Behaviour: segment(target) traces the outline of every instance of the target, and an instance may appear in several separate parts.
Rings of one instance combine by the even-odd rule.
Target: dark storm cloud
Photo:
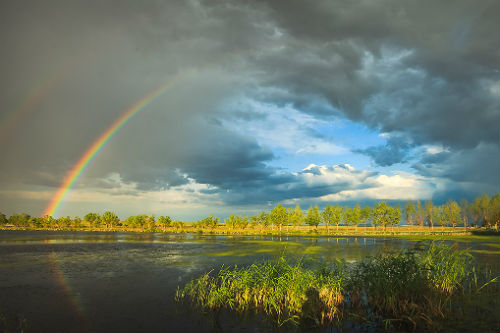
[[[481,183],[498,188],[500,181],[500,175],[498,171],[500,168],[500,156],[497,145],[493,144],[481,144],[476,147],[471,149],[466,149],[450,152],[444,152],[436,154],[424,154],[419,162],[416,163],[412,166],[421,174],[428,177],[446,178],[458,182],[468,182]]]
[[[268,203],[275,204],[278,202],[289,199],[307,200],[316,198],[345,191],[365,189],[377,186],[378,184],[374,178],[378,174],[371,172],[356,170],[347,165],[340,164],[332,166],[311,166],[298,173],[289,173],[273,174],[265,181],[257,179],[252,180],[233,187],[230,191],[221,191],[219,194],[224,201],[230,204],[237,205],[262,205]]]
[[[336,109],[342,110],[345,116],[386,132],[406,132],[417,144],[436,143],[457,147],[472,147],[483,141],[498,142],[499,138],[500,106],[498,93],[492,93],[491,89],[498,89],[498,71],[499,43],[492,31],[500,30],[498,2],[482,2],[480,6],[466,1],[451,4],[415,1],[405,2],[392,1],[376,2],[329,2],[273,1],[268,4],[282,31],[291,41],[286,48],[258,60],[258,65],[267,69],[261,81],[270,86],[279,86],[291,92],[286,98],[295,99],[297,106],[312,112],[302,101],[314,99],[315,94],[324,97]],[[409,52],[398,60],[390,59],[404,51]]]
[[[396,163],[401,163],[407,161],[410,150],[412,146],[405,137],[400,135],[398,135],[389,137],[385,145],[373,146],[369,147],[365,149],[357,149],[352,151],[363,154],[371,157],[377,165],[382,166],[390,166]]]
[[[226,202],[281,200],[297,197],[310,197],[333,193],[343,188],[360,188],[347,180],[313,185],[300,182],[311,169],[296,177],[267,165],[275,156],[268,148],[260,145],[251,133],[230,128],[230,122],[217,121],[222,117],[251,121],[263,115],[239,110],[230,116],[220,110],[225,101],[243,97],[280,106],[290,105],[315,117],[344,117],[382,132],[405,134],[400,141],[388,141],[387,145],[360,149],[382,166],[406,161],[410,150],[421,145],[443,145],[451,155],[425,156],[415,168],[420,174],[460,181],[466,180],[499,184],[498,173],[488,172],[473,177],[469,174],[476,165],[469,158],[490,168],[497,167],[500,117],[499,49],[500,10],[498,1],[471,1],[390,1],[265,1],[246,2],[226,1],[104,1],[52,1],[36,2],[3,1],[0,5],[0,40],[3,50],[0,54],[0,116],[2,121],[41,85],[49,87],[16,125],[14,134],[0,144],[2,159],[1,185],[23,184],[56,187],[92,142],[129,107],[180,72],[182,79],[120,131],[94,160],[79,182],[79,186],[111,186],[104,179],[113,173],[119,174],[122,182],[136,184],[139,190],[169,188],[187,184],[189,180],[215,187]],[[189,76],[181,73],[196,68],[196,73]],[[321,138],[322,134],[312,131],[310,137]]]

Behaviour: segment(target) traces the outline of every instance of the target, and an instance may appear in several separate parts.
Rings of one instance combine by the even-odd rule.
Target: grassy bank
[[[296,235],[311,236],[344,236],[367,237],[384,237],[388,236],[395,237],[404,236],[402,237],[413,236],[422,239],[436,239],[436,237],[446,239],[450,237],[464,236],[472,239],[485,236],[497,237],[500,241],[500,232],[491,229],[481,228],[447,227],[434,227],[434,228],[415,226],[377,227],[363,227],[343,226],[326,228],[325,226],[312,227],[308,226],[286,226],[280,229],[276,228],[249,227],[247,228],[231,228],[223,224],[217,226],[212,228],[205,228],[201,227],[195,223],[185,222],[179,222],[174,226],[167,227],[141,228],[136,228],[120,226],[102,227],[93,227],[89,226],[75,227],[46,227],[42,228],[30,227],[18,227],[10,225],[1,226],[0,230],[37,230],[60,231],[87,231],[110,232],[124,232],[185,233],[219,235],[265,235],[292,236]]]
[[[277,325],[289,328],[306,327],[335,327],[342,329],[356,327],[360,330],[379,329],[405,331],[419,330],[474,331],[497,331],[500,327],[498,316],[500,305],[498,278],[478,268],[468,252],[441,244],[433,245],[424,251],[391,253],[369,258],[359,263],[349,264],[339,261],[328,264],[303,260],[292,264],[283,257],[275,261],[257,262],[247,267],[223,267],[217,272],[212,271],[188,283],[176,293],[176,299],[216,317],[222,311],[228,310],[242,315],[251,314],[261,315]]]

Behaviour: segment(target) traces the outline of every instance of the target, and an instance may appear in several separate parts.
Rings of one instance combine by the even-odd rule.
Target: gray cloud
[[[352,151],[363,154],[371,157],[377,165],[382,166],[390,166],[396,163],[400,163],[408,161],[408,156],[412,146],[405,137],[400,135],[398,135],[389,137],[385,145],[373,146],[369,147],[365,149],[357,149]]]
[[[416,163],[412,166],[421,174],[428,177],[435,177],[444,178],[458,182],[466,182],[481,183],[498,188],[500,181],[500,175],[498,171],[500,168],[500,157],[497,144],[481,144],[474,148],[450,152],[444,152],[436,154],[424,154],[419,162]]]
[[[140,2],[134,1],[61,1],[33,2],[3,1],[0,5],[0,39],[4,52],[0,52],[0,121],[10,129],[2,128],[0,150],[2,157],[1,185],[55,188],[92,142],[133,104],[180,72],[182,76],[167,92],[149,105],[112,138],[87,169],[76,186],[114,187],[104,180],[111,173],[119,174],[123,182],[136,184],[139,192],[186,185],[188,178],[215,188],[227,203],[276,201],[299,197],[313,197],[353,186],[348,183],[306,185],[293,176],[268,165],[276,155],[256,140],[250,132],[231,128],[231,119],[251,122],[263,115],[239,109],[229,113],[221,107],[225,102],[243,97],[279,106],[292,105],[302,112],[324,119],[343,117],[365,125],[374,130],[393,134],[404,133],[405,140],[389,139],[386,145],[356,150],[383,166],[406,162],[412,151],[422,145],[442,145],[449,153],[423,156],[413,167],[421,174],[457,181],[500,184],[498,173],[492,171],[499,163],[500,88],[498,62],[500,47],[495,33],[500,27],[500,4],[496,1],[473,2],[387,1],[382,2],[322,1],[258,1],[253,2],[201,1]],[[322,133],[306,128],[310,137],[328,139]],[[484,173],[473,172],[476,167],[487,168]]]

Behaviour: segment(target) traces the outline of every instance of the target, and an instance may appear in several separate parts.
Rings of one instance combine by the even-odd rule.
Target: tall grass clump
[[[186,299],[191,305],[217,313],[223,309],[233,310],[240,314],[252,313],[263,314],[280,326],[284,324],[315,326],[335,326],[340,329],[352,327],[356,330],[439,331],[474,331],[477,327],[484,331],[494,331],[499,329],[500,293],[498,278],[486,270],[478,268],[468,251],[441,243],[432,243],[425,250],[407,251],[382,254],[348,265],[341,261],[329,265],[318,263],[309,266],[300,261],[293,265],[282,257],[274,261],[257,262],[248,267],[221,268],[218,273],[210,272],[190,282],[182,289],[178,289],[176,296],[178,301]]]
[[[430,314],[441,313],[438,305],[432,303],[432,291],[428,282],[426,268],[420,264],[419,259],[413,252],[401,252],[399,253],[381,255],[365,259],[353,268],[349,288],[352,301],[350,305],[351,312],[373,323],[389,325],[401,329],[415,329],[418,322],[431,323]]]
[[[288,262],[284,257],[274,261],[259,262],[244,268],[221,268],[217,274],[208,273],[190,282],[181,290],[179,289],[176,295],[177,300],[189,298],[193,305],[214,311],[226,308],[242,313],[248,311],[263,313],[276,321],[280,325],[289,322],[295,324],[306,321],[311,321],[317,325],[322,325],[340,320],[342,315],[344,276],[343,266],[338,262],[332,270],[323,266],[315,270],[305,269],[300,262],[294,265]]]
[[[458,289],[463,290],[467,283],[472,282],[472,278],[475,271],[473,256],[466,250],[461,250],[455,245],[450,246],[440,243],[438,244],[432,243],[428,249],[423,255],[422,261],[428,273],[428,278],[433,287],[447,294],[451,295]]]

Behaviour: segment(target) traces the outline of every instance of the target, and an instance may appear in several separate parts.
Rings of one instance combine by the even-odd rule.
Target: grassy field
[[[230,228],[223,224],[220,224],[213,228],[201,227],[195,223],[187,222],[182,222],[170,227],[136,228],[126,227],[120,226],[108,227],[83,226],[79,228],[69,227],[38,228],[28,227],[23,228],[6,225],[2,226],[0,230],[48,230],[81,231],[120,232],[147,232],[186,233],[220,235],[284,235],[325,236],[332,236],[381,237],[397,237],[421,239],[443,239],[484,240],[486,236],[492,241],[496,240],[500,242],[500,233],[492,229],[479,228],[449,227],[429,227],[401,225],[397,226],[384,228],[379,226],[375,227],[335,226],[331,227],[321,226],[316,227],[304,226],[283,226],[281,230],[275,227],[262,227]]]

